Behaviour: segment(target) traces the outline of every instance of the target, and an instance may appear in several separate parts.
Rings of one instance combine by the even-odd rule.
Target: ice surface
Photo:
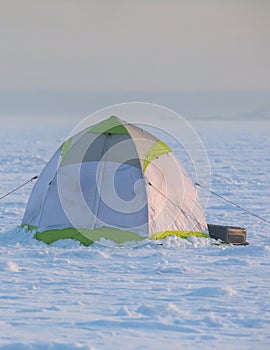
[[[85,248],[70,240],[55,243],[51,247],[35,240],[26,230],[19,228],[32,185],[30,184],[1,201],[0,212],[1,223],[0,236],[0,349],[24,350],[125,349],[270,349],[270,226],[212,196],[206,209],[207,222],[214,224],[240,225],[247,228],[249,246],[214,246],[211,240],[193,237],[185,240],[170,236],[160,245],[145,240],[139,245],[130,244],[118,246],[106,241]],[[204,143],[211,163],[212,175],[212,189],[270,221],[270,122],[244,122],[204,121],[192,123]],[[62,127],[42,129],[36,124],[31,128],[19,128],[1,129],[1,146],[0,163],[1,195],[39,173],[52,154],[70,131]]]

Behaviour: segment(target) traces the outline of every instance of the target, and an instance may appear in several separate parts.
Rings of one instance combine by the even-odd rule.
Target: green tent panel
[[[94,126],[87,131],[90,133],[96,133],[100,134],[104,133],[109,134],[121,134],[126,135],[129,133],[128,132],[122,123],[117,117],[113,116],[110,117],[110,118]]]

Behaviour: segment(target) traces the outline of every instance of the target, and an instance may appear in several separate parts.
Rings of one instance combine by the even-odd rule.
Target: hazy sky
[[[0,0],[0,90],[18,90],[49,89],[56,90],[117,91],[164,91],[168,90],[181,91],[227,89],[270,89],[270,0],[264,0],[185,0],[102,0]]]

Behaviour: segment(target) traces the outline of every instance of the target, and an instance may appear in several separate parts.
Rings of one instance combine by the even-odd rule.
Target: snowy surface
[[[247,228],[248,246],[214,246],[211,240],[200,238],[180,239],[173,237],[168,238],[160,245],[146,241],[138,245],[116,246],[109,242],[96,243],[90,247],[83,247],[72,241],[62,241],[50,246],[35,240],[26,232],[19,228],[32,185],[29,184],[1,201],[0,212],[1,225],[0,234],[0,349],[44,350],[49,349],[216,349],[270,349],[270,226],[214,197],[210,199],[206,211],[207,223],[243,226]],[[270,122],[255,122],[193,121],[193,125],[203,141],[211,164],[213,190],[270,221]],[[1,195],[39,173],[53,153],[68,134],[73,124],[64,127],[50,124],[46,126],[35,124],[31,126],[13,125],[1,129],[1,150],[0,159]]]

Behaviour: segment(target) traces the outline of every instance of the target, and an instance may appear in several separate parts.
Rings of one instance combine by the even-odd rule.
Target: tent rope
[[[163,193],[151,183],[148,180],[147,184],[157,191],[160,194],[166,199],[174,206],[182,212],[187,219],[187,220],[191,219],[192,220],[201,227],[206,230],[208,230],[208,227],[203,226],[198,220],[190,215],[192,213],[187,213],[184,209],[180,207],[174,202]]]
[[[39,177],[37,176],[39,175],[37,175],[33,177],[29,180],[17,187],[10,191],[4,195],[0,197],[0,201],[1,200],[11,194],[24,186],[30,182],[31,182]]]
[[[270,221],[269,221],[254,213],[240,205],[235,203],[236,202],[231,201],[217,193],[202,185],[198,183],[195,183],[196,186],[201,188],[216,196],[234,206],[249,214],[270,225]]]

